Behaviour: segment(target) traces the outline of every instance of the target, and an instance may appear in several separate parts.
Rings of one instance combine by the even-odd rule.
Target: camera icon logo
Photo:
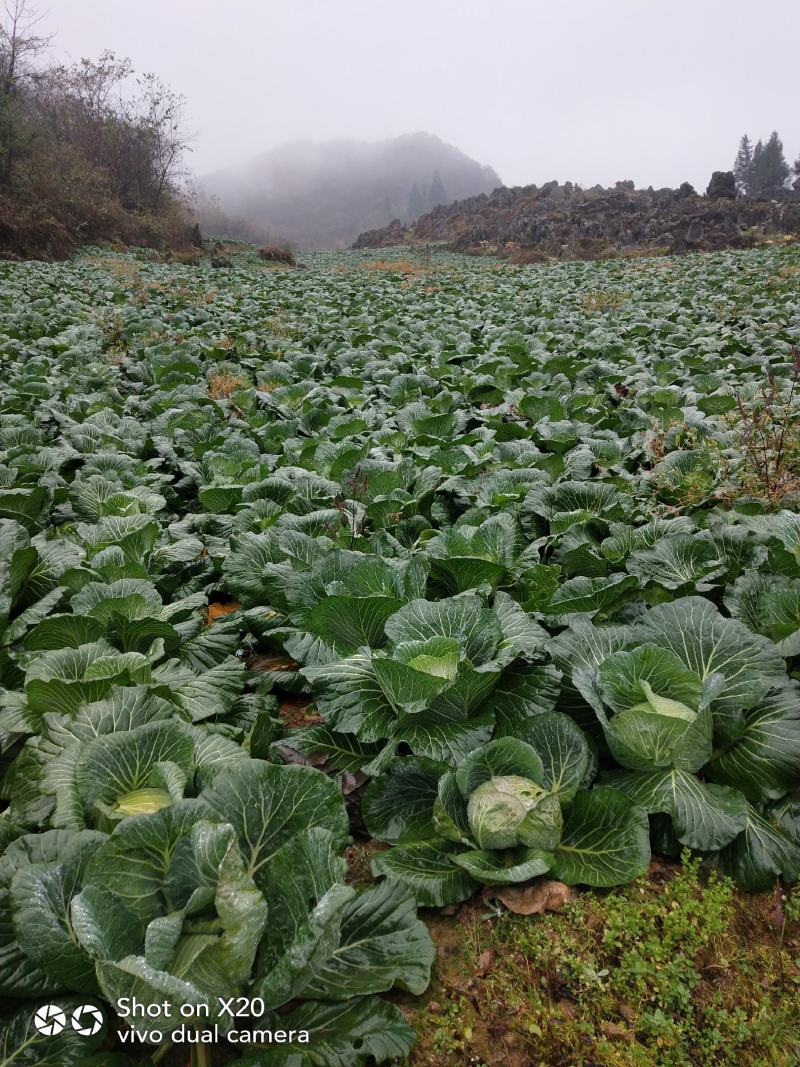
[[[33,1023],[35,1030],[41,1035],[47,1037],[57,1036],[63,1032],[67,1025],[67,1012],[57,1004],[44,1004],[35,1012]],[[74,1031],[82,1037],[91,1037],[98,1033],[105,1022],[100,1008],[90,1004],[79,1005],[71,1012],[70,1023]]]
[[[44,1036],[57,1036],[66,1028],[66,1014],[62,1008],[54,1004],[47,1004],[40,1007],[34,1015],[34,1026],[37,1032]]]
[[[102,1012],[95,1005],[81,1005],[73,1011],[71,1018],[71,1023],[73,1030],[80,1035],[87,1037],[93,1036],[101,1030],[104,1022]]]

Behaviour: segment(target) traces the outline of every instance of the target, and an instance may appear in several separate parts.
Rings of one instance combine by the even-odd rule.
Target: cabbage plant
[[[335,783],[312,768],[278,766],[246,758],[220,771],[195,799],[164,804],[150,793],[127,798],[125,816],[109,833],[94,829],[52,830],[15,837],[0,857],[0,988],[5,998],[40,996],[51,1000],[75,993],[94,1003],[115,1005],[122,997],[169,1006],[173,1016],[201,1029],[216,1023],[222,1033],[235,1022],[220,1009],[220,998],[244,996],[264,1003],[266,1015],[236,1022],[238,1027],[310,1030],[312,1057],[331,1055],[350,1063],[371,1055],[377,1061],[409,1052],[414,1035],[397,1009],[374,995],[395,987],[419,994],[427,985],[434,948],[407,889],[386,882],[358,891],[345,884],[346,863],[340,855],[349,834],[345,806]],[[291,1048],[260,1048],[258,1062],[280,1064]],[[13,1060],[19,1028],[12,1020],[3,1045]],[[129,1021],[144,1039],[154,1020],[133,1016]],[[294,1051],[305,1056],[308,1045]]]
[[[374,649],[363,647],[352,655],[302,670],[310,682],[327,727],[341,734],[353,733],[360,742],[376,743],[377,751],[367,767],[374,773],[388,766],[399,748],[433,760],[459,761],[492,737],[496,728],[508,732],[536,711],[551,710],[557,695],[557,674],[550,668],[530,664],[539,656],[548,635],[508,594],[498,591],[490,608],[481,596],[468,593],[438,601],[414,599],[392,614],[384,623],[385,646]]]
[[[375,872],[412,889],[421,904],[443,905],[466,898],[481,884],[504,884],[525,881],[545,873],[571,884],[610,886],[632,881],[646,869],[650,858],[648,821],[644,810],[611,787],[586,788],[591,774],[589,749],[579,729],[565,716],[554,712],[533,717],[526,731],[527,741],[510,736],[492,741],[471,753],[453,770],[441,771],[429,761],[406,758],[368,785],[364,800],[364,816],[371,835],[397,846],[372,861]]]
[[[609,751],[621,769],[605,771],[601,780],[625,793],[651,815],[660,817],[659,848],[676,854],[682,845],[705,853],[749,889],[767,888],[779,876],[793,882],[800,874],[800,837],[796,826],[781,819],[776,806],[796,785],[800,771],[800,687],[782,674],[782,659],[773,643],[720,614],[708,601],[696,596],[652,608],[637,625],[622,635],[622,647],[608,653],[601,651],[595,664],[579,666],[572,673],[573,682],[597,714]]]

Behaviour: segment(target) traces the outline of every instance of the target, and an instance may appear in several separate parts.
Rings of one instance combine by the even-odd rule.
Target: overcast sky
[[[154,70],[187,98],[187,123],[195,133],[191,165],[198,174],[241,161],[287,140],[340,138],[376,139],[424,129],[496,168],[506,185],[569,179],[592,185],[631,177],[638,185],[673,186],[686,179],[704,189],[712,170],[730,168],[740,135],[746,130],[754,140],[777,127],[791,162],[800,152],[798,57],[800,53],[800,2],[796,0],[506,0],[49,0],[43,0],[56,59],[95,56],[107,48],[130,57],[138,70]]]

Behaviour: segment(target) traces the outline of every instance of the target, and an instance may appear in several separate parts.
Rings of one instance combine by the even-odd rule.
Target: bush
[[[261,260],[268,262],[275,262],[293,266],[297,265],[293,252],[289,248],[277,246],[259,247],[258,254]]]

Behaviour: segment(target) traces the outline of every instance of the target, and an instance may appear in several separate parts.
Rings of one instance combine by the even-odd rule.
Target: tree
[[[106,181],[125,208],[136,211],[154,211],[158,209],[166,191],[175,191],[181,172],[181,159],[188,145],[182,126],[183,98],[166,87],[156,75],[146,74],[135,80],[137,91],[132,95],[125,91],[134,73],[130,61],[107,50],[96,60],[85,59],[69,67],[59,66],[42,73],[37,82],[34,104],[47,142],[66,147],[105,175]]]
[[[744,134],[740,142],[733,168],[737,191],[742,196],[750,196],[751,190],[753,155],[753,149],[748,135]]]
[[[412,187],[409,198],[407,214],[409,220],[413,221],[419,218],[426,210],[426,203],[425,198],[419,188],[418,184],[415,182]]]
[[[751,187],[750,192],[752,196],[768,197],[778,195],[785,190],[790,173],[790,169],[784,155],[783,146],[777,131],[773,131],[765,145],[760,140],[754,149],[751,173]]]
[[[27,0],[4,0],[0,9],[0,180],[4,185],[8,183],[20,143],[25,133],[25,101],[23,97],[23,87],[27,79],[33,76],[36,58],[47,48],[51,38],[37,34],[35,30],[43,16],[28,5]]]
[[[428,203],[431,210],[439,205],[447,202],[447,195],[440,175],[438,169],[434,174],[429,191],[428,198]]]
[[[141,92],[133,106],[139,110],[132,118],[132,127],[138,130],[138,137],[143,142],[148,165],[144,173],[150,177],[146,188],[141,189],[141,200],[154,209],[158,207],[165,189],[173,188],[181,172],[180,167],[183,155],[188,149],[188,139],[183,127],[183,111],[186,100],[167,86],[154,74],[146,74],[139,81]]]

